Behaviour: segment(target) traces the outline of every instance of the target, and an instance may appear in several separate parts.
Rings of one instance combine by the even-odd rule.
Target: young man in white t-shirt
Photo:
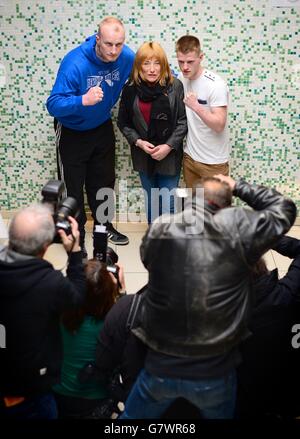
[[[184,150],[183,168],[186,187],[193,187],[197,180],[202,177],[209,177],[218,174],[229,175],[229,135],[227,121],[227,113],[229,94],[226,82],[220,77],[214,73],[200,66],[203,59],[199,38],[187,35],[180,38],[176,44],[176,52],[179,66],[181,71],[179,78],[183,83],[185,94],[184,102],[186,106],[188,129],[186,146]]]

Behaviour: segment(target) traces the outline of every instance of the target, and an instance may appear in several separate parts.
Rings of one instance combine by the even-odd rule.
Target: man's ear
[[[204,54],[202,51],[201,54],[199,56],[200,62],[202,62],[204,58]]]

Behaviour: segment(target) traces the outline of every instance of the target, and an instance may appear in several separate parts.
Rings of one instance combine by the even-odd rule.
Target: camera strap
[[[136,315],[140,305],[141,299],[142,298],[141,295],[135,294],[133,298],[133,300],[130,309],[126,324],[126,330],[129,331],[133,326],[135,321]]]

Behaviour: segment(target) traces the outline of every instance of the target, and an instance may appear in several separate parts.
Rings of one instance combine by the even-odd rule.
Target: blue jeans
[[[136,419],[159,418],[170,405],[174,401],[178,398],[182,397],[194,404],[200,410],[202,418],[211,419],[232,419],[234,414],[236,395],[236,374],[235,370],[231,371],[227,376],[213,379],[189,380],[177,378],[161,378],[150,374],[144,369],[142,369],[129,395],[125,405],[125,410],[119,419]]]
[[[48,393],[43,395],[27,399],[23,402],[15,406],[3,409],[3,413],[0,412],[0,416],[9,419],[57,419],[58,415],[57,412],[57,408],[55,399],[52,393]]]
[[[145,192],[145,203],[146,207],[147,219],[149,224],[154,221],[154,219],[161,215],[165,213],[174,213],[174,204],[175,190],[178,186],[180,174],[172,176],[173,175],[154,174],[150,176],[142,172],[139,172],[142,186]],[[156,189],[160,190],[163,189],[159,194],[159,195],[150,189]],[[169,193],[174,189],[173,193]]]

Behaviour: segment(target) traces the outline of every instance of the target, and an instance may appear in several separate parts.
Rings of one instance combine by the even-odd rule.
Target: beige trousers
[[[228,162],[220,164],[207,164],[195,161],[188,154],[184,153],[183,160],[183,171],[184,179],[187,188],[193,188],[195,184],[199,181],[200,178],[208,177],[212,177],[217,174],[222,174],[228,176],[229,174],[229,164]]]

